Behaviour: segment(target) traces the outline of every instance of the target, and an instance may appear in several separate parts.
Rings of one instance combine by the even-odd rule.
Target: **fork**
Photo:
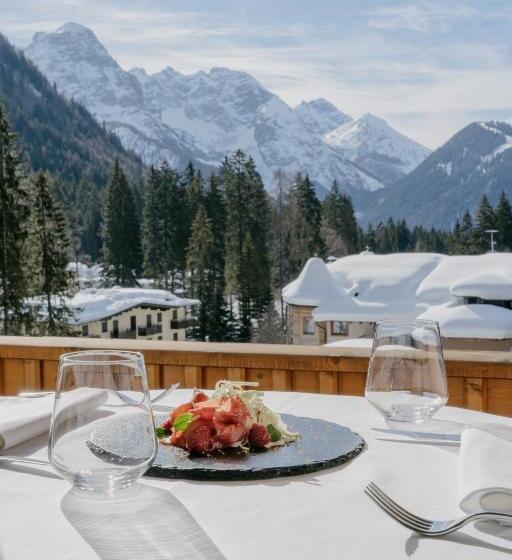
[[[405,527],[425,536],[435,537],[445,535],[454,532],[458,530],[467,524],[479,520],[490,520],[512,522],[512,515],[510,514],[488,511],[477,512],[460,518],[450,520],[442,521],[431,520],[420,517],[408,511],[392,499],[374,483],[370,482],[364,491],[378,506],[390,516]]]

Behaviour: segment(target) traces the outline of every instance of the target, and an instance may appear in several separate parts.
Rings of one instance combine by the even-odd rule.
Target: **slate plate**
[[[244,453],[237,450],[218,452],[211,456],[194,455],[175,447],[159,444],[157,457],[145,475],[175,479],[216,480],[256,480],[304,474],[331,468],[346,463],[358,455],[364,449],[365,443],[361,437],[346,427],[318,419],[283,414],[282,418],[291,430],[302,434],[298,440],[285,446],[259,452]],[[136,457],[141,430],[136,423],[122,423],[123,434],[120,439],[114,420],[113,424],[107,421],[89,437],[87,444],[94,453],[108,461],[120,464],[129,464],[137,461]],[[157,424],[163,421],[168,415],[157,415],[154,420]]]

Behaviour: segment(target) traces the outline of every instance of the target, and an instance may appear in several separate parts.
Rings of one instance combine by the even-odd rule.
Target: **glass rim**
[[[143,358],[143,354],[139,352],[119,350],[94,350],[83,350],[65,353],[60,356],[60,364],[79,365],[112,365],[133,364]],[[114,357],[116,359],[107,359],[108,356]],[[99,358],[89,358],[92,356],[96,356]],[[106,359],[101,359],[102,355]]]

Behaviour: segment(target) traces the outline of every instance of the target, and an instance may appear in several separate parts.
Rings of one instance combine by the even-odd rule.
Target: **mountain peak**
[[[358,121],[374,126],[385,126],[390,128],[387,122],[383,119],[374,115],[371,113],[366,113],[358,119]]]
[[[80,24],[72,22],[67,22],[57,29],[56,33],[67,33],[80,34],[84,35],[95,36],[92,30]]]
[[[323,98],[317,98],[309,101],[302,101],[294,110],[308,127],[321,136],[338,127],[351,121],[351,117],[342,112],[332,103]]]

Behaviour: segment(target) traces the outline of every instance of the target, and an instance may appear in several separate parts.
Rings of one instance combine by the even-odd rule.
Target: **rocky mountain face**
[[[10,124],[17,135],[23,157],[33,171],[48,171],[62,182],[75,187],[92,183],[101,189],[105,186],[115,159],[119,160],[134,182],[139,182],[143,172],[143,165],[139,157],[124,148],[117,137],[103,128],[83,106],[61,95],[33,63],[27,59],[0,34],[0,103],[6,111]]]
[[[354,129],[348,146],[346,141],[337,142],[331,134],[354,122],[330,103],[322,99],[302,103],[294,109],[264,87],[249,74],[222,68],[214,68],[207,72],[184,75],[169,67],[151,76],[142,69],[123,70],[97,39],[92,31],[78,24],[67,23],[53,33],[37,33],[25,52],[41,69],[65,96],[79,100],[101,122],[118,135],[123,145],[139,154],[145,162],[159,164],[164,158],[173,166],[182,167],[191,160],[203,167],[216,167],[230,151],[242,149],[253,157],[266,185],[271,187],[275,172],[280,169],[293,176],[298,172],[309,173],[321,196],[334,180],[353,197],[356,205],[364,205],[369,193],[383,188],[389,184],[391,176],[402,176],[415,160],[419,162],[428,153],[424,148],[387,127],[387,137],[382,152],[378,138],[371,140],[371,130],[361,127]],[[397,156],[404,145],[408,154],[406,162]],[[364,139],[356,140],[357,130],[364,130]],[[398,139],[397,147],[391,146]]]
[[[325,142],[340,151],[343,156],[371,175],[378,177],[386,185],[390,185],[414,169],[430,154],[430,150],[424,147],[399,133],[388,125],[384,120],[368,113],[356,120],[349,121],[324,135]]]
[[[465,127],[423,161],[417,168],[384,191],[375,194],[362,218],[365,223],[371,222],[375,224],[387,220],[390,216],[396,219],[406,219],[409,225],[419,225],[449,228],[467,209],[473,212],[477,206],[483,194],[487,195],[492,204],[496,203],[502,190],[512,197],[512,126],[508,123],[491,121],[474,123]]]

